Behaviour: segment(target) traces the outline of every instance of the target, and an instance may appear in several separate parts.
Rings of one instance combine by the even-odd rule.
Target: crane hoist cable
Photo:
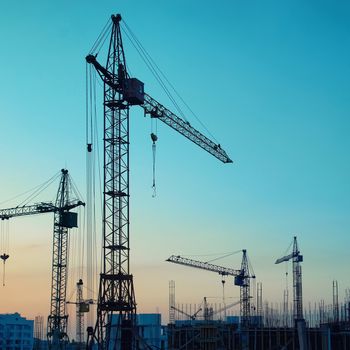
[[[155,62],[147,51],[127,24],[123,21],[122,25],[122,29],[124,33],[130,41],[141,58],[168,97],[175,107],[178,112],[186,122],[190,125],[183,112],[180,106],[175,99],[172,94],[170,90],[171,89],[195,118],[197,119],[202,126],[213,139],[219,144],[215,138],[209,131],[206,127],[199,119],[193,111],[180,95],[159,67]],[[156,142],[157,134],[152,132],[151,135],[152,140],[153,166],[153,182],[152,186],[153,192],[152,198],[156,196],[155,173]],[[168,85],[170,88],[169,90]]]
[[[5,285],[5,265],[6,261],[9,257],[9,220],[1,220],[0,225],[0,244],[1,242],[0,250],[0,254],[1,252],[0,258],[3,262],[3,274],[2,283],[4,287]]]
[[[85,243],[86,229],[85,225],[86,219],[86,215],[85,210],[82,211],[80,207],[77,208],[78,214],[78,224],[76,229],[74,229],[74,233],[69,235],[69,241],[68,245],[70,250],[67,258],[69,271],[68,269],[69,276],[68,278],[69,286],[69,290],[75,292],[76,286],[76,280],[79,280],[84,274],[86,268],[85,259],[85,252],[86,254]]]
[[[87,148],[88,152],[92,152],[93,136],[93,128],[94,116],[96,109],[96,73],[93,71],[91,66],[86,63],[86,116],[86,138]]]
[[[150,134],[152,142],[152,154],[153,166],[152,171],[153,169],[153,174],[152,191],[153,189],[152,197],[155,198],[156,196],[156,142],[158,141],[157,130],[157,120],[153,121],[151,118],[151,134]],[[155,128],[154,126],[155,123]]]
[[[0,254],[0,257],[3,261],[3,286],[5,286],[5,265],[6,261],[9,257],[9,255],[5,253],[4,252],[1,256]]]
[[[98,263],[97,224],[96,201],[98,204],[98,197],[100,202],[101,214],[103,205],[103,197],[101,169],[102,169],[100,158],[99,144],[97,106],[97,85],[99,81],[97,78],[97,72],[89,64],[86,70],[86,135],[86,143],[87,147],[86,160],[86,190],[87,196],[86,200],[87,204],[85,212],[84,227],[85,239],[81,243],[83,251],[81,258],[81,265],[86,267],[86,276],[85,280],[88,299],[94,299],[96,291],[96,279],[98,275]],[[106,38],[106,34],[111,28],[105,27],[98,44],[95,44],[92,50],[97,48],[97,46],[102,46]],[[87,321],[89,325],[92,325],[94,317],[93,312],[89,312]],[[80,275],[77,279],[84,277],[82,270]],[[96,190],[97,185],[100,184],[100,187]]]
[[[255,279],[255,273],[249,257],[247,253],[248,268],[249,266],[250,276],[251,278]]]

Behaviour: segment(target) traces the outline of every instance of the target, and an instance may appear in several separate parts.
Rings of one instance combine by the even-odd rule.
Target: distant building
[[[147,345],[152,347],[156,349],[161,349],[161,332],[162,334],[161,325],[161,314],[154,313],[152,314],[137,314],[137,323],[140,337],[147,343]]]
[[[0,314],[0,350],[32,350],[34,341],[33,333],[34,329],[34,321],[21,317],[19,313],[12,314]]]
[[[155,314],[137,314],[137,327],[138,331],[137,340],[142,347],[146,345],[152,348],[157,349],[165,349],[166,340],[163,329],[161,325],[161,314],[153,313]],[[110,344],[114,344],[119,341],[117,339],[116,329],[115,325],[117,325],[119,319],[119,315],[114,314],[112,317],[112,324],[110,338]]]

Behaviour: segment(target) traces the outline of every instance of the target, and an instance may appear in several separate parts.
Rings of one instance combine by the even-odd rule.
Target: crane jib
[[[95,55],[88,55],[86,58],[87,63],[92,64],[95,68],[104,82],[113,89],[123,94],[123,100],[131,105],[139,105],[144,109],[145,113],[150,114],[152,118],[157,118],[175,130],[224,163],[232,163],[232,161],[221,147],[222,146],[212,141],[200,132],[191,126],[190,123],[180,118],[162,105],[150,96],[144,92],[144,84],[136,78],[127,78],[125,81],[125,86],[118,83],[118,77],[110,72],[97,61]]]
[[[170,111],[147,94],[145,92],[145,103],[141,106],[145,111],[146,113],[150,114],[152,118],[157,118],[205,150],[220,160],[225,163],[232,163],[232,161],[221,147],[220,144],[216,144],[204,135],[190,125],[190,123],[182,119]]]

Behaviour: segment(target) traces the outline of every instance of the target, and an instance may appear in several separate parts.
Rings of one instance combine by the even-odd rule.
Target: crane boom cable
[[[47,184],[49,185],[55,180],[56,180],[59,174],[59,172],[53,176],[53,177],[41,184],[36,186],[31,189],[24,192],[8,199],[4,201],[0,202],[0,204],[6,203],[18,198],[28,193],[32,192],[30,195],[19,204],[17,205],[18,207],[27,204],[31,196],[33,196],[33,192],[34,193],[42,188]]]
[[[292,240],[289,245],[284,254],[285,257],[291,249],[291,248],[293,244],[293,240]]]
[[[76,197],[73,201],[77,198],[79,198],[83,201],[84,201],[84,197],[81,194],[77,186],[77,185],[72,177],[69,177],[69,181],[72,193],[76,196]]]
[[[207,263],[211,263],[211,262],[226,258],[227,257],[238,253],[242,251],[240,250],[233,252],[225,254],[225,255],[219,257],[206,261]]]
[[[123,23],[128,31],[130,32],[130,34],[136,42],[137,44],[141,49],[145,57],[149,63],[152,67],[159,79],[161,79],[161,78],[157,72],[158,71],[176,95],[181,101],[189,111],[196,119],[211,137],[218,143],[219,143],[217,139],[215,137],[209,130],[206,126],[200,119],[197,115],[179,93],[177,90],[157,64],[153,59],[152,57],[143,46],[136,36],[131,30],[129,26],[123,20]],[[180,108],[180,112],[179,112],[183,118],[187,121],[184,114]],[[176,102],[175,107],[179,105]],[[128,37],[127,33],[125,33]],[[174,103],[172,98],[172,102]],[[168,88],[167,91],[169,91]],[[137,51],[140,53],[138,50]]]
[[[249,269],[250,276],[249,277],[255,278],[255,273],[253,267],[251,263],[251,261],[248,255],[248,253],[246,256],[247,258]]]
[[[55,176],[50,179],[45,183],[43,185],[41,188],[39,188],[35,191],[18,205],[18,206],[22,206],[26,205],[29,201],[33,201],[34,199],[35,198],[51,185],[59,176],[61,174],[57,173],[56,176]]]
[[[89,53],[94,54],[98,54],[100,50],[107,38],[108,37],[107,34],[109,34],[112,25],[109,20],[107,22],[100,33],[92,47]]]
[[[176,101],[171,94],[165,83],[163,81],[157,71],[157,70],[152,62],[148,57],[149,56],[146,51],[136,37],[134,38],[134,37],[131,31],[130,36],[127,31],[123,31],[129,39],[132,44],[146,65],[150,70],[152,74],[158,82],[170,100],[173,104],[175,108],[182,117],[183,119],[187,121],[185,115]],[[132,39],[133,37],[135,41],[135,43]]]
[[[236,254],[242,252],[242,250],[236,250],[238,251],[228,252],[217,253],[203,254],[194,254],[196,255],[190,254],[183,254],[180,256],[185,257],[201,257],[218,256],[218,255],[221,256],[231,254]]]

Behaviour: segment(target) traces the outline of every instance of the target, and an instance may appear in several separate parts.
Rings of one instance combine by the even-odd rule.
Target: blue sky
[[[263,283],[264,299],[279,302],[283,295],[285,267],[274,265],[274,260],[282,254],[296,234],[304,257],[304,293],[306,301],[331,300],[332,280],[337,278],[341,295],[350,284],[347,274],[349,237],[350,184],[349,136],[350,29],[349,25],[350,5],[345,1],[220,1],[147,1],[104,1],[102,5],[92,1],[70,1],[50,2],[36,1],[2,2],[0,6],[0,32],[2,47],[0,59],[0,129],[2,165],[0,176],[2,186],[0,202],[43,182],[63,167],[67,167],[83,193],[85,189],[85,57],[110,15],[119,12],[158,65],[234,161],[230,166],[222,164],[165,126],[158,125],[157,166],[157,198],[151,198],[152,166],[150,123],[136,106],[131,115],[131,189],[132,193],[131,232],[132,264],[139,310],[147,312],[161,311],[166,315],[168,298],[168,280],[175,279],[178,302],[199,303],[205,294],[221,295],[219,276],[162,262],[171,254],[197,255],[247,249],[258,280]],[[39,312],[47,316],[48,305],[50,261],[51,217],[32,217],[13,222],[12,262],[8,260],[8,287],[0,289],[0,312],[20,311],[33,318]],[[125,38],[127,61],[133,75],[145,82],[145,90],[162,104],[172,107],[129,43]],[[29,286],[26,301],[14,297],[17,286],[24,281]],[[238,256],[222,263],[235,267],[241,262]],[[226,292],[237,296],[239,291],[233,288]],[[27,260],[33,261],[30,269],[26,264]],[[36,305],[36,310],[31,310],[28,304]],[[201,128],[190,118],[191,124]]]

